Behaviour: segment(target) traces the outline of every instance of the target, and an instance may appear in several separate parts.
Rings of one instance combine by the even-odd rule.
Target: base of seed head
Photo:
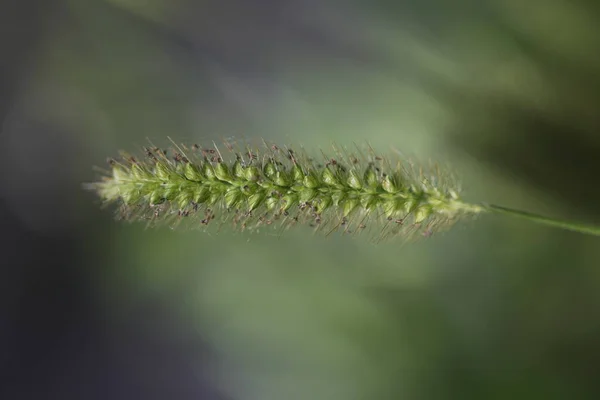
[[[482,207],[463,203],[459,198],[458,184],[447,171],[441,171],[438,166],[417,166],[409,161],[376,154],[371,148],[350,150],[334,147],[332,153],[313,158],[304,150],[262,142],[260,146],[227,142],[222,146],[172,145],[168,150],[149,145],[139,156],[122,153],[120,159],[109,159],[110,171],[99,181],[89,185],[106,204],[118,203],[117,218],[129,221],[146,221],[149,225],[166,224],[172,227],[187,227],[219,230],[228,226],[243,232],[252,232],[267,228],[280,232],[298,225],[311,227],[314,231],[327,235],[337,232],[356,235],[366,233],[376,240],[403,238],[428,237],[451,226],[462,217],[479,213]]]

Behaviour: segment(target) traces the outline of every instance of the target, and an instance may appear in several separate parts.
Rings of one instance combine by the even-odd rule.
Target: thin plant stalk
[[[549,217],[542,215],[492,204],[484,204],[483,206],[485,210],[492,212],[521,218],[538,223],[550,226],[585,234],[600,236],[600,226],[589,225],[577,222]]]

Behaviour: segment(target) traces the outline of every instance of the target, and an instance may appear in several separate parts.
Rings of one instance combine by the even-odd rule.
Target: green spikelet
[[[141,158],[123,153],[119,160],[109,160],[110,169],[100,181],[85,186],[95,192],[105,204],[118,203],[118,218],[130,221],[145,221],[151,225],[166,223],[173,227],[184,223],[189,227],[220,228],[227,224],[240,231],[257,231],[263,228],[282,230],[298,225],[305,225],[327,235],[337,231],[352,234],[367,232],[377,241],[396,237],[411,238],[430,235],[448,228],[461,218],[488,212],[513,215],[543,224],[600,236],[600,228],[546,217],[500,206],[467,203],[460,200],[457,181],[436,166],[418,167],[406,160],[378,155],[370,147],[366,155],[358,150],[354,153],[333,148],[334,157],[324,154],[321,162],[316,161],[304,151],[265,143],[257,149],[247,144],[242,147],[225,142],[225,158],[218,147],[176,146],[164,151],[155,147],[145,148]]]
[[[355,234],[365,231],[380,240],[396,236],[410,237],[420,233],[427,236],[450,226],[464,215],[479,213],[483,208],[461,202],[449,176],[442,176],[435,167],[427,172],[410,164],[377,155],[370,148],[367,156],[335,150],[335,157],[324,156],[321,163],[315,161],[304,152],[265,143],[259,148],[236,148],[230,143],[226,143],[226,159],[216,146],[209,148],[176,146],[166,151],[155,147],[145,148],[143,158],[122,154],[120,160],[110,160],[110,171],[100,181],[89,185],[105,203],[119,203],[119,217],[128,221],[142,220],[151,223],[167,222],[176,225],[187,219],[187,225],[201,226],[230,224],[239,230],[257,230],[263,227],[273,226],[285,229],[295,225],[307,225],[327,234],[337,231]]]

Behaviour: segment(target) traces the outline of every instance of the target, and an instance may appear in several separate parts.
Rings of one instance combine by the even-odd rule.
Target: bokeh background
[[[301,143],[313,148],[368,140],[376,148],[449,163],[462,178],[466,199],[497,203],[556,216],[600,223],[600,53],[599,2],[589,0],[408,0],[404,1],[264,0],[25,0],[0,3],[0,399],[346,399],[592,399],[600,397],[600,239],[549,228],[506,217],[486,216],[414,244],[387,243],[375,246],[367,240],[338,236],[325,239],[298,228],[281,236],[183,232],[117,223],[80,184],[98,178],[93,169],[121,149],[135,149],[147,140],[209,143],[227,137],[264,138],[281,143]]]

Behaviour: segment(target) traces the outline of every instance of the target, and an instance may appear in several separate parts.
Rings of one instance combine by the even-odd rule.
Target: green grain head
[[[141,155],[122,154],[120,158],[109,160],[110,169],[100,181],[88,185],[104,203],[118,205],[117,217],[130,221],[144,221],[151,225],[166,223],[170,225],[220,229],[226,225],[240,231],[258,231],[262,229],[273,229],[278,232],[300,224],[327,235],[336,231],[352,234],[367,233],[376,240],[398,237],[409,238],[418,235],[427,236],[447,228],[465,215],[476,214],[483,210],[480,206],[463,203],[459,198],[458,186],[448,173],[434,165],[424,169],[396,156],[377,155],[371,148],[351,152],[334,147],[330,154],[321,153],[318,158],[311,157],[305,150],[265,143],[256,147],[226,143],[220,147],[182,146],[175,145],[165,150],[152,146],[144,148]]]

